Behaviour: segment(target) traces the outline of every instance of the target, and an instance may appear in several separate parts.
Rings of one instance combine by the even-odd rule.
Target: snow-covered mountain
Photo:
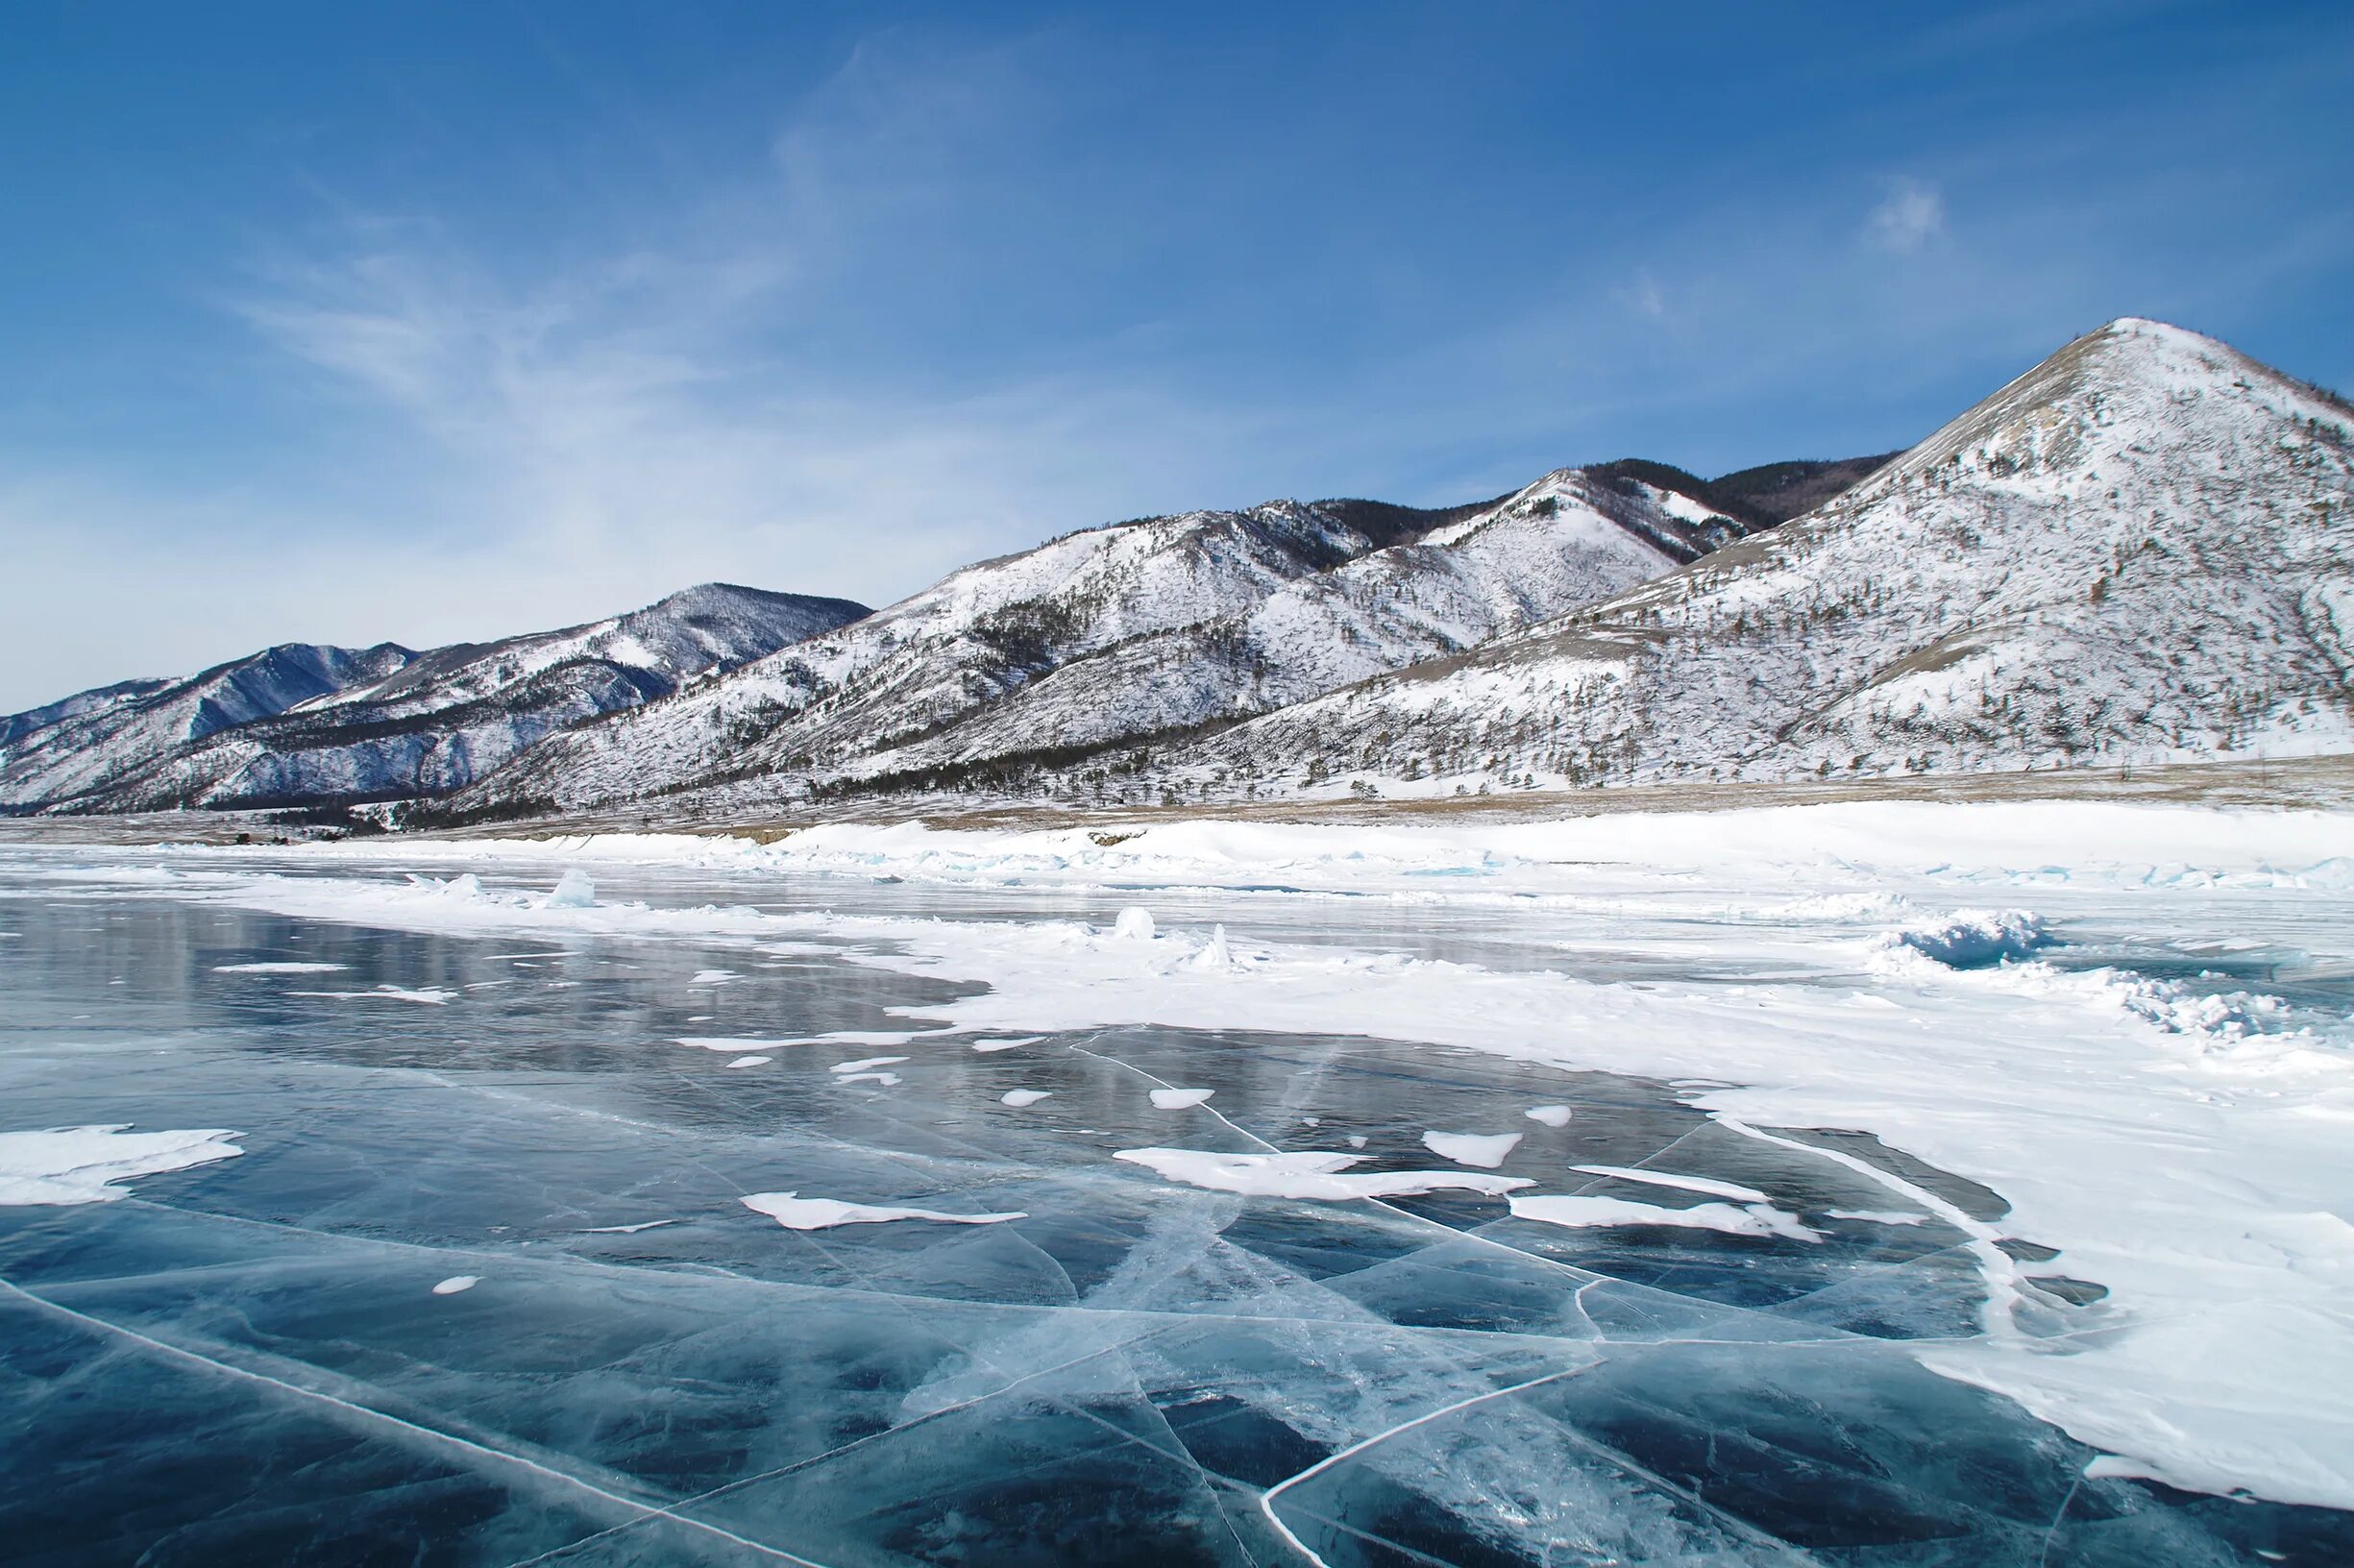
[[[126,811],[164,807],[342,803],[439,794],[457,789],[553,731],[664,695],[868,613],[854,602],[708,583],[607,621],[483,644],[458,644],[418,654],[390,645],[364,651],[281,648],[178,684],[139,682],[76,698],[1,723],[10,737],[0,754],[0,803],[79,811]]]
[[[1649,464],[1557,472],[1499,502],[1432,513],[1360,502],[1271,502],[1240,512],[1207,511],[1127,523],[1067,535],[1030,551],[969,567],[862,622],[634,713],[552,739],[451,804],[457,812],[580,805],[695,791],[740,802],[779,802],[845,779],[921,778],[1088,750],[1259,713],[1440,653],[1455,651],[1656,576],[1761,523],[1757,514],[1712,504],[1704,482]]]
[[[0,722],[0,807],[81,810],[430,798],[420,821],[628,805],[665,815],[744,815],[843,794],[979,790],[1018,796],[1222,796],[1371,789],[1383,794],[1659,779],[1839,777],[2354,751],[2354,409],[2185,330],[2126,318],[2072,343],[1895,460],[1778,464],[1708,481],[1648,462],[1560,470],[1499,501],[1430,512],[1362,501],[1286,502],[1112,524],[964,569],[886,610],[710,586],[597,625],[442,650],[282,649],[179,682],[127,682]]]
[[[1987,770],[2354,750],[2354,410],[2213,340],[2152,321],[2123,319],[2071,344],[1861,483],[1796,523],[1736,543],[1654,583],[1477,649],[1304,701],[1157,760],[1156,772],[1197,781],[1224,773],[1287,789],[1313,775],[1323,787],[1610,781],[1668,777],[1785,777]]]
[[[362,649],[306,644],[280,645],[183,678],[134,680],[86,692],[0,721],[0,807],[18,807],[106,794],[118,779],[145,765],[239,724],[282,713],[294,705],[383,679],[417,657],[410,649],[388,643]]]

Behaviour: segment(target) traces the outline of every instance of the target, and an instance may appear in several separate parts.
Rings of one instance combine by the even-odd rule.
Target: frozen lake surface
[[[2185,879],[1806,856],[1802,872],[1542,858],[1365,862],[1319,851],[1276,873],[1135,852],[989,855],[906,844],[784,854],[375,845],[334,853],[8,849],[0,863],[0,1511],[11,1563],[1619,1564],[2196,1564],[2353,1561],[2345,1301],[2351,878],[2235,863]]]

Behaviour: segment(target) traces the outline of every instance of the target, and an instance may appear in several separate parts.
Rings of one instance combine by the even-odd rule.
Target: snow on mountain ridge
[[[1048,748],[1103,746],[1266,711],[1380,673],[1459,649],[1660,574],[1702,552],[1703,543],[1665,536],[1675,522],[1663,506],[1655,516],[1630,516],[1625,497],[1574,469],[1556,471],[1483,512],[1287,584],[1242,613],[1116,646],[1049,674],[931,744],[872,753],[842,770],[856,776],[941,767]],[[1637,486],[1639,500],[1659,494]]]
[[[149,696],[173,683],[166,677],[142,677],[81,692],[37,708],[0,718],[0,746],[11,744],[36,731],[70,719]]]
[[[179,679],[141,679],[86,692],[0,723],[0,807],[20,807],[102,791],[140,762],[243,723],[282,713],[298,703],[384,676],[415,657],[411,650],[387,643],[358,649],[308,644],[282,644]]]
[[[1489,506],[1387,520],[1385,547],[1342,519],[1369,503],[1272,502],[1239,512],[1194,512],[1088,530],[962,570],[870,619],[619,721],[553,740],[457,803],[459,809],[522,801],[592,802],[743,782],[732,793],[786,799],[806,781],[916,772],[1033,753],[1096,747],[1260,712],[1414,660],[1456,649],[1659,575],[1743,528],[1689,496],[1669,506],[1662,492],[1618,476],[1561,469]]]
[[[344,802],[439,793],[460,787],[554,730],[666,694],[693,675],[736,666],[805,635],[836,626],[866,613],[861,604],[708,583],[605,621],[483,644],[457,644],[368,668],[356,679],[233,723],[176,737],[148,733],[98,745],[69,777],[32,779],[12,802],[83,810],[133,810],[170,806]]]
[[[2129,317],[2070,344],[1815,513],[1608,600],[1495,643],[1280,711],[1169,760],[1170,770],[1297,779],[1306,773],[1611,781],[1655,777],[1887,773],[2354,747],[2347,666],[2336,608],[2354,569],[2354,484],[2344,406],[2199,334]]]
[[[723,772],[763,772],[889,744],[950,723],[1069,659],[1153,630],[1209,621],[1263,598],[1281,583],[1363,553],[1372,546],[1363,534],[1308,504],[1280,501],[1238,512],[1201,511],[1117,524],[1065,535],[1031,550],[973,564],[852,625],[797,646],[619,720],[555,738],[501,773],[473,798],[591,800],[634,795]]]

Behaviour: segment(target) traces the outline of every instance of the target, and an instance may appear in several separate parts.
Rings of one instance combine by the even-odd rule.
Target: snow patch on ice
[[[1527,1179],[1441,1170],[1345,1173],[1363,1156],[1310,1151],[1242,1154],[1153,1147],[1117,1151],[1115,1159],[1145,1166],[1166,1179],[1216,1191],[1309,1201],[1337,1201],[1418,1194],[1440,1190],[1460,1190],[1496,1195],[1534,1184]]]
[[[1672,1208],[1610,1197],[1576,1195],[1514,1195],[1508,1200],[1512,1213],[1517,1217],[1571,1228],[1603,1228],[1653,1226],[1706,1229],[1729,1235],[1759,1237],[1778,1237],[1813,1242],[1823,1240],[1822,1235],[1799,1223],[1794,1217],[1766,1206],[1709,1202],[1686,1208]]]
[[[284,974],[322,973],[346,969],[346,965],[329,962],[272,961],[253,963],[213,966],[214,973]]]
[[[469,1291],[480,1283],[480,1276],[461,1275],[444,1279],[431,1286],[431,1293],[439,1297]]]
[[[1572,1118],[1572,1107],[1560,1104],[1550,1104],[1533,1107],[1525,1112],[1526,1118],[1549,1127],[1557,1128],[1566,1127]]]
[[[124,1122],[0,1134],[0,1206],[61,1206],[118,1200],[129,1191],[116,1184],[135,1177],[176,1171],[239,1156],[245,1151],[230,1140],[242,1135],[227,1130],[172,1130],[139,1133]]]
[[[1571,1167],[1578,1171],[1629,1182],[1692,1191],[1747,1203],[1769,1203],[1769,1194],[1748,1187],[1713,1178],[1668,1173],[1643,1168],[1596,1164],[1581,1164]]]
[[[369,991],[288,991],[285,995],[310,998],[392,1000],[420,1005],[444,1005],[460,994],[457,991],[442,987],[405,988],[385,984]]]
[[[1213,1097],[1214,1090],[1208,1089],[1183,1088],[1159,1088],[1149,1091],[1150,1103],[1157,1109],[1165,1111],[1186,1109],[1201,1105]]]
[[[1001,1103],[1014,1108],[1025,1108],[1051,1096],[1052,1091],[1018,1089],[1007,1091],[1000,1096]]]
[[[771,1217],[790,1230],[810,1231],[847,1225],[915,1221],[965,1225],[997,1224],[1028,1217],[1024,1212],[957,1214],[917,1208],[862,1205],[833,1199],[802,1198],[793,1191],[751,1193],[740,1199],[745,1206]]]
[[[1421,1136],[1423,1144],[1440,1157],[1460,1164],[1488,1169],[1498,1168],[1522,1139],[1521,1134],[1482,1135],[1427,1131]]]
[[[1834,1209],[1824,1212],[1826,1218],[1891,1226],[1919,1226],[1927,1223],[1929,1216],[1919,1213],[1904,1211],[1880,1211]]]

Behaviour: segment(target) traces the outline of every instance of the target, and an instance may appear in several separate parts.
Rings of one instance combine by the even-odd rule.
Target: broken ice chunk
[[[591,878],[576,869],[566,870],[541,906],[550,909],[573,909],[593,907],[596,901],[594,884]]]

